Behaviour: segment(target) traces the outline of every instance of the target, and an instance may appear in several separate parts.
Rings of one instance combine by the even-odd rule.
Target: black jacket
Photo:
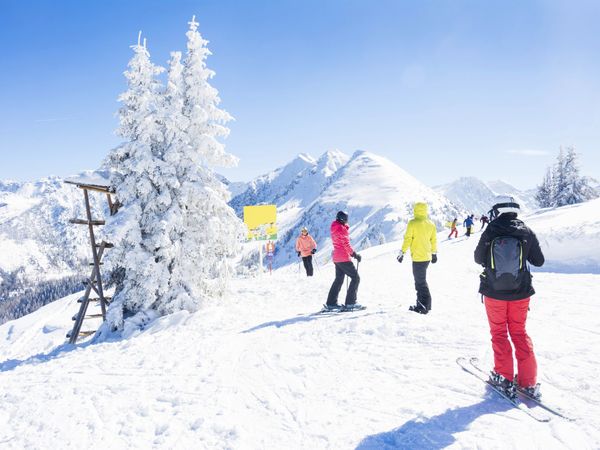
[[[474,253],[475,262],[485,267],[489,267],[490,251],[490,245],[492,240],[497,237],[504,236],[511,236],[519,238],[523,244],[523,253],[524,259],[533,265],[539,267],[544,264],[544,256],[542,252],[537,238],[534,232],[527,227],[522,221],[518,219],[516,213],[506,213],[501,215],[490,223],[483,233],[477,246]],[[518,300],[527,298],[535,293],[531,283],[531,276],[528,269],[518,289],[511,291],[495,291],[488,284],[485,276],[482,275],[479,292],[484,295],[495,299],[506,300]]]

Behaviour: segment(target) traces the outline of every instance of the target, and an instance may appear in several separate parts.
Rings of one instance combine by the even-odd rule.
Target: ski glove
[[[311,251],[311,254],[315,254],[317,250],[315,249],[317,248],[313,248]]]
[[[437,254],[433,253],[435,254],[432,254],[431,263],[434,264],[437,262]]]
[[[360,263],[362,259],[361,255],[356,253],[357,252],[353,252],[353,254],[351,256],[354,258]]]
[[[301,256],[301,252],[299,251],[297,251],[297,256],[300,257]]]
[[[404,255],[402,251],[400,251],[399,255],[397,257],[397,261],[400,263],[404,262],[403,261],[403,257]]]

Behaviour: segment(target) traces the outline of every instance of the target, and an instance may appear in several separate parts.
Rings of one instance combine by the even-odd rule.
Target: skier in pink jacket
[[[301,234],[297,239],[295,247],[298,257],[302,257],[303,262],[306,272],[307,276],[313,276],[313,271],[312,256],[316,251],[317,245],[313,238],[309,235],[307,227],[302,227]]]
[[[354,251],[350,244],[348,218],[348,214],[343,211],[339,211],[330,228],[333,247],[332,258],[335,265],[335,279],[329,291],[325,309],[332,310],[344,308],[347,309],[360,309],[363,307],[356,303],[357,299],[357,291],[360,279],[357,269],[351,261],[351,257],[360,262],[362,257]],[[349,288],[346,295],[345,304],[343,307],[337,303],[339,293],[346,275],[350,277],[351,281]]]

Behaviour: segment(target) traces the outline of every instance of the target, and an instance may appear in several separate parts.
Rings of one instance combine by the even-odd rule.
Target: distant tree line
[[[55,280],[35,282],[29,279],[24,279],[19,271],[10,273],[0,270],[0,324],[13,320],[33,312],[43,306],[56,300],[76,292],[82,290],[81,276],[74,276],[65,277],[59,280]]]
[[[592,187],[593,179],[588,177],[581,176],[579,171],[578,162],[578,155],[573,147],[567,147],[566,152],[561,147],[556,162],[553,166],[547,168],[546,174],[541,185],[537,186],[537,191],[535,197],[541,208],[556,207],[580,203],[599,197],[599,193]]]

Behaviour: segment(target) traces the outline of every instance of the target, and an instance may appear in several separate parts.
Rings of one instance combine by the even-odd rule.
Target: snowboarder
[[[469,238],[472,232],[472,228],[474,224],[474,220],[473,219],[474,215],[470,215],[464,220],[463,225],[465,228],[466,226],[466,236]]]
[[[528,262],[538,267],[543,265],[544,259],[537,237],[517,216],[521,207],[509,196],[499,196],[493,208],[495,218],[484,231],[475,250],[474,257],[475,262],[484,266],[484,271],[481,275],[479,291],[483,298],[489,323],[494,357],[494,368],[489,379],[499,386],[510,396],[516,396],[516,386],[514,382],[513,352],[508,334],[515,349],[518,371],[518,385],[534,396],[539,397],[539,385],[536,385],[537,365],[532,342],[526,331],[526,322],[530,298],[535,292],[532,285]]]
[[[483,214],[482,215],[480,219],[481,225],[481,229],[479,230],[483,230],[485,226],[489,224],[489,219],[487,215]]]
[[[457,218],[454,218],[454,219],[451,224],[451,231],[448,237],[448,239],[451,239],[453,234],[456,239],[458,237],[457,224]]]
[[[351,246],[349,236],[348,214],[343,211],[339,211],[330,226],[331,238],[333,246],[332,259],[335,266],[335,278],[329,291],[325,308],[329,310],[338,310],[344,308],[337,303],[339,293],[346,275],[350,277],[351,281],[346,294],[345,303],[344,307],[348,309],[362,308],[362,306],[356,303],[357,299],[357,291],[360,279],[357,269],[351,261],[351,257],[356,259],[359,264],[361,260],[361,255],[355,252]]]
[[[298,257],[301,257],[306,271],[307,276],[313,276],[313,272],[312,255],[316,253],[317,245],[313,238],[309,235],[307,227],[302,227],[300,236],[297,238],[295,247]]]
[[[437,231],[435,225],[428,218],[428,207],[426,203],[417,202],[414,206],[414,218],[408,222],[402,247],[397,258],[398,263],[402,263],[404,255],[409,248],[411,252],[413,273],[417,295],[416,305],[409,307],[409,310],[422,314],[427,314],[431,309],[431,296],[426,279],[426,274],[429,263],[435,264],[437,261]]]

